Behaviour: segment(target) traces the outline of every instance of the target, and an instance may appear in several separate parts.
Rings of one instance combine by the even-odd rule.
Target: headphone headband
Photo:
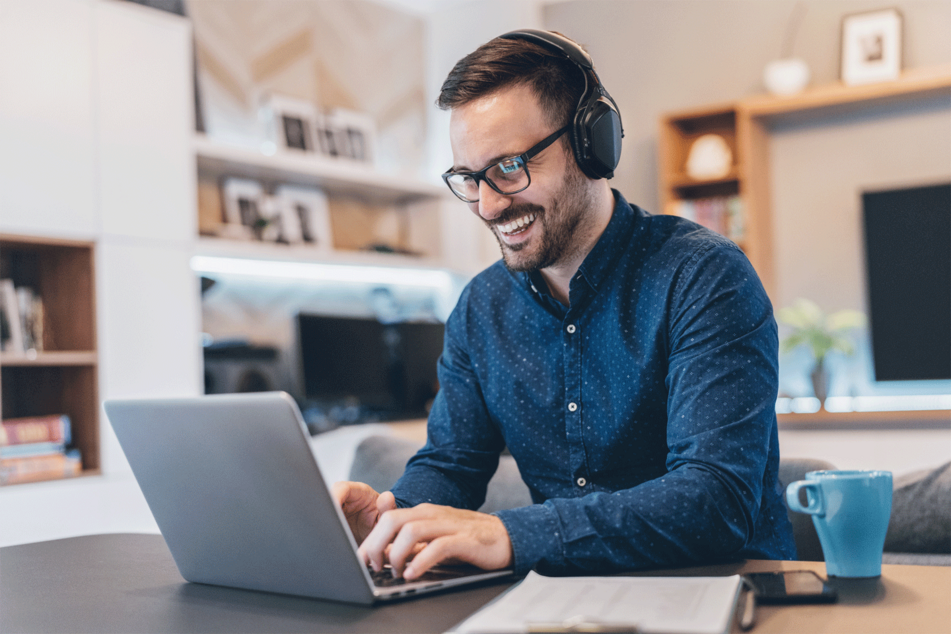
[[[551,51],[562,54],[582,71],[585,78],[585,88],[572,118],[572,148],[576,161],[583,173],[592,178],[612,178],[619,161],[623,131],[619,112],[616,104],[601,83],[589,54],[573,41],[557,33],[534,29],[511,31],[499,37],[503,39],[523,40],[535,43]]]

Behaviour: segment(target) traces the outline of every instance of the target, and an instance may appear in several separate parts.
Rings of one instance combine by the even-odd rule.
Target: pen
[[[744,577],[741,577],[742,581],[741,600],[741,604],[738,608],[738,622],[739,628],[743,631],[748,631],[755,625],[755,612],[756,602],[754,589],[750,582]]]

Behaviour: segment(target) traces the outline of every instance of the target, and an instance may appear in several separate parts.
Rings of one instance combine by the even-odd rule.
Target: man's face
[[[547,268],[571,257],[579,246],[577,238],[578,230],[587,209],[588,182],[559,140],[531,160],[527,166],[532,184],[525,190],[513,195],[501,195],[484,182],[480,183],[479,202],[469,204],[470,209],[482,218],[498,240],[506,267],[514,271],[526,271]],[[504,158],[519,156],[556,130],[545,116],[535,96],[526,85],[505,89],[452,110],[450,124],[450,139],[455,170],[477,171]]]

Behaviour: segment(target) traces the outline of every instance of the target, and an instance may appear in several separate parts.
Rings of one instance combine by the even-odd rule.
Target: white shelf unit
[[[304,246],[282,245],[204,236],[197,241],[196,255],[288,261],[321,262],[360,266],[386,266],[449,269],[472,269],[463,262],[451,267],[447,257],[454,250],[444,245],[447,228],[443,226],[444,202],[454,202],[445,187],[416,178],[378,172],[370,165],[347,159],[335,159],[295,150],[279,150],[271,156],[252,148],[226,144],[202,135],[196,135],[193,142],[199,179],[219,181],[228,175],[259,180],[267,191],[280,184],[300,185],[319,188],[327,194],[333,208],[335,200],[348,200],[398,215],[402,237],[409,249],[422,255],[418,256],[343,249],[322,249]],[[335,214],[333,221],[346,223],[347,215]]]

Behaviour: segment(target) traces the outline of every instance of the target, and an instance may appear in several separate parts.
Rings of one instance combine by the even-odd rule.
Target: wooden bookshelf
[[[768,293],[775,298],[776,280],[774,274],[769,162],[769,129],[776,121],[793,119],[815,121],[838,114],[934,99],[945,99],[951,96],[951,67],[907,70],[899,80],[859,86],[846,86],[840,82],[808,89],[798,95],[782,97],[760,95],[728,103],[670,113],[660,118],[659,165],[662,209],[668,212],[676,207],[672,203],[715,197],[739,196],[743,215],[743,235],[737,241],[756,269]],[[727,177],[708,180],[691,179],[686,173],[685,166],[692,143],[703,134],[717,134],[726,141],[733,154],[733,164]]]
[[[44,322],[42,345],[33,350],[0,353],[0,411],[3,419],[60,414],[69,415],[72,426],[72,445],[81,451],[83,474],[100,472],[98,373],[95,306],[95,244],[90,242],[41,237],[0,234],[0,278],[11,278],[17,287],[28,286],[43,300]]]

